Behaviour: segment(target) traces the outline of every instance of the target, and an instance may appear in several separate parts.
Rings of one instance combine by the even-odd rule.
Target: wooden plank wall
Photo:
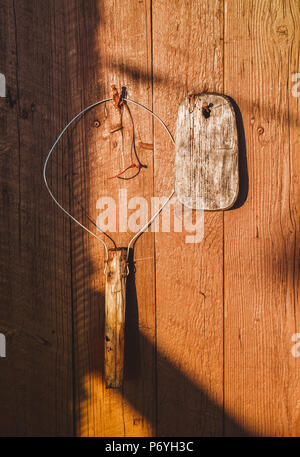
[[[299,331],[299,98],[292,94],[292,75],[299,72],[299,2],[295,0],[142,0],[0,0],[0,72],[6,75],[7,97],[0,99],[1,247],[0,270],[1,285],[0,330],[7,338],[7,358],[0,358],[0,436],[245,436],[300,436],[299,386],[300,358],[292,357],[293,335]],[[52,204],[42,181],[42,162],[58,131],[83,107],[109,95],[111,84],[127,87],[129,96],[155,111],[174,132],[178,105],[184,96],[202,91],[214,91],[227,94],[236,102],[240,136],[240,195],[234,210],[204,214],[204,240],[198,244],[185,244],[185,233],[147,232],[135,246],[136,274],[129,279],[127,324],[126,379],[122,392],[106,390],[103,381],[104,283],[102,246],[74,225]],[[99,179],[99,168],[109,176],[120,170],[119,156],[128,140],[128,123],[123,132],[108,133],[119,120],[111,108],[100,107],[86,115],[65,138],[48,170],[54,192],[79,219],[85,217],[76,199],[80,199],[92,220],[97,218],[96,200],[105,194],[117,196],[116,182]],[[132,108],[140,139],[150,147],[138,150],[147,169],[128,185],[128,196],[167,196],[172,189],[174,148],[159,124],[141,110]],[[119,234],[118,242],[126,245],[129,235]]]
[[[240,417],[243,425],[257,434],[270,435],[299,435],[299,411],[297,404],[299,397],[299,363],[291,355],[291,337],[297,330],[299,308],[296,303],[297,275],[299,260],[299,241],[297,235],[299,202],[295,198],[294,194],[297,165],[299,170],[299,157],[294,156],[292,149],[295,145],[297,124],[297,110],[291,92],[291,77],[299,68],[299,2],[253,2],[249,11],[244,2],[228,2],[226,3],[225,28],[229,41],[225,51],[224,69],[225,79],[225,91],[234,97],[240,108],[244,120],[249,176],[249,193],[247,201],[239,210],[225,213],[224,228],[224,273],[225,337],[224,341],[225,367],[224,377],[225,397],[225,408]],[[225,434],[231,434],[231,427],[225,423]],[[234,24],[230,21],[230,17],[236,17]],[[298,54],[295,60],[295,50]]]
[[[6,336],[7,356],[1,360],[0,379],[1,401],[1,436],[23,436],[42,435],[61,436],[73,434],[72,367],[72,328],[70,260],[70,225],[68,220],[55,211],[41,179],[42,163],[49,145],[67,118],[66,79],[64,33],[64,6],[60,1],[53,4],[43,1],[43,8],[38,6],[39,2],[1,1],[1,71],[6,77],[7,98],[1,100],[1,284],[0,331]],[[60,199],[68,199],[68,189],[63,185],[64,163],[62,159],[52,167],[51,184]]]

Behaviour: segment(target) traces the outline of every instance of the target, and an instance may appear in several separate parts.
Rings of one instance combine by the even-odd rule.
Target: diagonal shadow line
[[[138,305],[135,284],[135,273],[133,269],[127,282],[127,302],[125,336],[125,381],[121,394],[147,421],[157,427],[157,436],[222,436],[225,422],[227,435],[234,436],[247,436],[251,434],[235,420],[200,387],[194,383],[163,354],[157,349],[156,345],[139,330],[139,322]],[[74,285],[75,314],[79,324],[80,317],[84,311],[85,304],[81,303],[82,297],[97,304],[100,314],[97,320],[100,324],[101,328],[95,326],[95,321],[92,317],[92,313],[84,313],[84,331],[93,336],[92,341],[93,354],[89,358],[89,362],[81,365],[78,380],[79,385],[75,387],[78,404],[86,398],[90,401],[90,394],[84,387],[85,377],[97,374],[102,378],[104,371],[104,322],[105,314],[104,295],[92,288],[86,288],[87,283],[91,283],[90,276],[94,268],[90,259],[86,256],[82,241],[82,234],[76,228],[74,232],[74,271],[76,271],[76,286]],[[178,81],[171,81],[167,75],[163,75],[148,73],[132,65],[116,63],[110,55],[109,64],[104,69],[108,71],[114,69],[121,75],[127,74],[134,80],[154,83],[160,85],[171,85],[176,88],[185,89],[186,85]],[[85,13],[85,29],[89,30],[89,36],[92,37],[92,31],[97,31],[99,23],[104,20],[100,17],[101,3],[97,12],[94,2],[89,0],[83,9]],[[154,369],[156,360],[160,379],[156,379]],[[158,392],[158,404],[155,404],[155,393],[156,385]],[[84,74],[79,74],[78,79],[85,83]],[[145,390],[149,387],[149,383],[153,386],[150,392]],[[96,50],[97,60],[102,56]],[[97,36],[95,32],[94,37],[95,42]],[[157,413],[154,408],[159,408]],[[105,62],[100,63],[105,66]]]
[[[136,395],[136,390],[129,388],[131,383],[135,383],[143,378],[143,369],[145,365],[143,361],[148,359],[156,353],[157,371],[160,377],[156,380],[159,400],[159,411],[157,417],[157,426],[158,436],[204,436],[223,436],[223,428],[226,423],[226,429],[231,436],[250,436],[250,433],[234,420],[229,414],[224,411],[223,406],[217,404],[204,390],[194,383],[163,354],[157,348],[139,329],[138,304],[135,282],[135,267],[131,264],[130,273],[127,283],[125,334],[125,388],[122,393],[135,409],[142,411],[146,418],[153,423],[153,418],[149,416],[143,408],[143,399]],[[163,408],[165,403],[168,408]]]
[[[255,113],[265,109],[270,117],[265,119],[266,123],[269,119],[278,122],[285,121],[286,125],[298,126],[298,121],[297,114],[289,112],[288,106],[278,106],[269,103],[266,106],[261,100],[251,101],[240,96],[239,97],[239,104],[243,106],[243,110],[252,114],[255,118]],[[111,57],[110,63],[106,66],[107,70],[111,70],[118,71],[121,75],[125,74],[136,81],[152,82],[152,73],[145,71],[134,65],[127,63],[119,63]],[[179,90],[186,95],[190,93],[187,89],[185,81],[179,79],[179,74],[176,79],[175,79],[165,74],[161,74],[157,73],[153,73],[153,84],[163,85],[167,87],[172,87],[172,90]],[[199,93],[202,92],[211,91],[207,84],[201,85],[199,83]]]
[[[251,437],[251,433],[240,424],[228,413],[200,387],[185,375],[167,356],[160,352],[152,341],[140,331],[139,326],[138,304],[135,283],[135,270],[131,268],[127,283],[126,301],[127,305],[125,327],[125,356],[124,385],[120,392],[123,399],[127,402],[146,420],[155,427],[157,418],[157,437],[223,437],[224,423],[226,430],[226,436]],[[92,345],[95,350],[92,360],[92,365],[86,366],[86,373],[81,373],[79,390],[81,403],[89,398],[89,394],[84,385],[85,375],[96,375],[103,379],[104,386],[104,333],[105,311],[105,298],[103,294],[90,288],[88,293],[93,295],[93,299],[100,305],[100,317],[101,329],[95,333],[95,322],[91,317],[86,320],[86,331],[94,336]],[[157,382],[159,409],[155,412],[155,399],[154,394]],[[159,380],[155,379],[154,362],[156,356]],[[153,380],[152,385],[154,389],[145,391],[144,386],[149,386],[149,378]]]

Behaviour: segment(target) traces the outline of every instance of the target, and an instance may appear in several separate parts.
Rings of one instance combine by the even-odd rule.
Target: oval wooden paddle
[[[233,206],[237,198],[239,190],[238,167],[238,137],[235,112],[229,98],[225,96],[212,93],[204,93],[197,95],[192,95],[185,98],[179,107],[176,127],[175,142],[175,191],[178,200],[188,208],[200,210],[224,210]]]

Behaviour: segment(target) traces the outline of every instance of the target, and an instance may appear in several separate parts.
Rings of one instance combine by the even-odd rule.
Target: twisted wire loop
[[[111,97],[96,102],[85,108],[73,117],[69,122],[62,130],[51,147],[46,157],[43,168],[43,178],[47,189],[52,199],[59,208],[69,217],[83,229],[103,244],[105,251],[105,265],[104,274],[106,273],[108,258],[108,247],[105,241],[86,227],[66,210],[58,201],[50,188],[46,174],[48,162],[55,148],[64,134],[73,123],[77,119],[86,112],[104,103],[115,100]],[[138,239],[149,227],[171,199],[175,192],[174,188],[163,204],[159,209],[141,229],[141,230],[134,235],[128,243],[126,259],[128,263],[131,246],[133,247]],[[131,103],[141,108],[150,114],[159,121],[166,131],[174,145],[175,141],[171,133],[166,125],[159,117],[159,116],[143,105],[135,101],[128,98],[122,98],[123,101]],[[112,241],[115,246],[117,245],[112,238],[95,223],[94,224],[97,229],[104,235]],[[127,266],[127,274],[129,274],[129,269]]]

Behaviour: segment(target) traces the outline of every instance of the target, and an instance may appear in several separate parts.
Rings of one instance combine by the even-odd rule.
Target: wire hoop
[[[62,130],[51,147],[45,159],[43,170],[43,178],[47,189],[51,197],[57,206],[69,217],[83,229],[102,243],[105,249],[105,265],[107,265],[108,255],[108,247],[104,240],[91,231],[67,211],[58,201],[51,190],[46,177],[47,166],[50,158],[55,148],[64,134],[71,125],[77,119],[83,114],[93,108],[102,104],[114,100],[110,97],[96,102],[97,103],[92,104],[85,108],[73,117],[69,122]],[[159,209],[143,227],[140,231],[135,234],[131,239],[128,244],[126,257],[128,262],[131,246],[134,246],[137,240],[147,229],[153,222],[170,200],[176,191],[173,188],[173,190],[167,199]],[[159,121],[168,134],[173,144],[175,144],[174,138],[165,123],[154,113],[143,105],[133,100],[127,98],[123,98],[124,101],[129,102],[143,109]],[[103,234],[113,241],[111,237],[96,224],[97,229]]]

